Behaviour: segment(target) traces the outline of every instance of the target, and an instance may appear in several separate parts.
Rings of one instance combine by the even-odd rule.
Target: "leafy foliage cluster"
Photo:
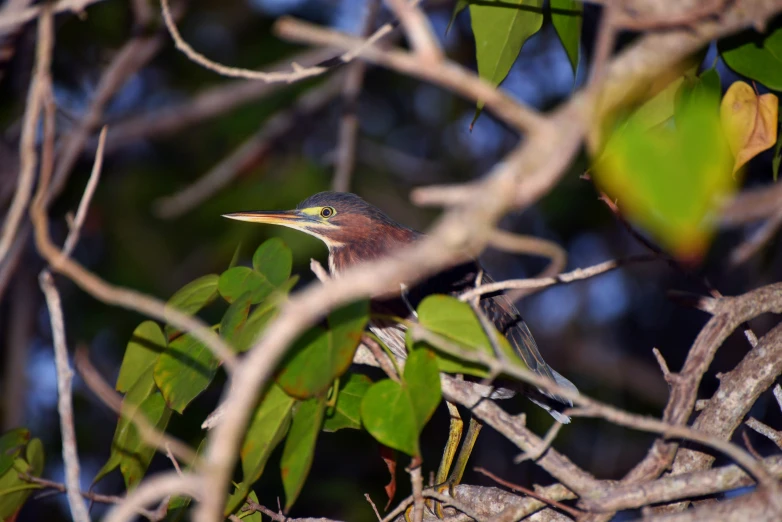
[[[292,506],[300,492],[312,464],[318,433],[363,428],[382,444],[411,456],[420,456],[419,435],[441,400],[440,371],[486,376],[483,366],[467,361],[407,335],[409,354],[398,381],[389,378],[374,382],[364,374],[347,372],[370,317],[368,302],[360,301],[333,311],[324,325],[316,325],[299,337],[258,404],[242,445],[240,477],[226,507],[226,515],[237,512],[252,493],[252,485],[261,478],[272,451],[284,441],[280,472],[288,510]],[[185,414],[189,404],[212,384],[220,364],[211,351],[193,336],[147,320],[136,328],[127,346],[115,389],[125,394],[108,461],[96,475],[95,483],[118,467],[129,491],[142,481],[156,449],[145,442],[133,419],[143,414],[151,425],[164,432],[173,414]],[[202,276],[176,292],[167,305],[193,315],[221,299],[225,310],[220,322],[213,327],[238,352],[249,350],[281,307],[299,277],[291,275],[291,250],[278,238],[265,241],[253,254],[252,267],[234,266],[219,275]],[[482,350],[487,357],[493,357],[491,342],[469,304],[447,295],[428,296],[416,310],[421,325],[462,351]],[[170,500],[170,514],[183,513],[190,499],[178,496]],[[506,340],[497,334],[506,357],[522,364]]]

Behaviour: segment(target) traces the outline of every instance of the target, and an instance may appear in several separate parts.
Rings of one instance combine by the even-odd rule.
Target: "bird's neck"
[[[337,245],[329,246],[329,267],[331,274],[337,276],[349,268],[358,264],[379,259],[388,253],[398,250],[415,241],[421,234],[410,229],[400,228],[391,233],[380,235],[368,235],[360,241],[345,242]]]

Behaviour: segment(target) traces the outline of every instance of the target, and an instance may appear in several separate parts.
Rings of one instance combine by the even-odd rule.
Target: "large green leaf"
[[[322,425],[325,408],[325,398],[321,396],[312,398],[300,404],[294,415],[292,424],[283,451],[281,462],[281,474],[286,498],[285,507],[286,511],[293,505],[301,490],[311,467],[314,455],[315,444]]]
[[[169,300],[165,306],[176,309],[186,314],[193,315],[210,303],[218,296],[217,288],[218,276],[214,274],[211,274],[201,277],[189,283],[176,292]],[[176,329],[167,325],[165,331],[169,339],[173,337],[176,333]]]
[[[543,20],[542,6],[544,0],[488,0],[484,2],[470,3],[471,22],[476,44],[476,58],[480,77],[495,85],[499,85],[504,80],[527,39],[540,30]],[[478,102],[478,109],[482,108],[484,102]]]
[[[582,2],[575,0],[550,0],[550,4],[552,23],[567,55],[571,65],[575,77],[579,60],[580,41],[583,18],[583,7]]]
[[[470,305],[451,296],[435,294],[427,297],[420,303],[417,311],[419,322],[422,326],[467,351],[479,350],[490,356],[495,356],[490,340]],[[438,346],[426,343],[412,343],[409,332],[407,338],[408,349],[420,346],[429,346],[435,349],[439,370],[446,373],[462,373],[482,377],[488,375],[485,365],[464,360],[439,348]],[[496,338],[507,359],[523,366],[523,362],[504,336],[495,330]]]
[[[130,488],[137,484],[144,474],[154,453],[154,449],[144,443],[132,420],[135,415],[144,415],[150,423],[159,429],[164,430],[170,417],[171,410],[166,407],[162,396],[156,388],[152,372],[146,372],[130,387],[123,400],[120,417],[117,424],[112,442],[110,457],[93,480],[93,485],[110,472],[119,466],[126,483],[126,487]]]
[[[254,254],[252,260],[253,268],[264,277],[271,286],[278,287],[287,281],[291,274],[292,266],[292,251],[280,238],[271,238],[260,245]]]
[[[263,243],[256,251],[253,257],[253,269],[239,266],[228,269],[219,277],[218,288],[220,293],[230,304],[247,292],[252,294],[251,300],[253,304],[259,303],[272,293],[275,289],[284,285],[289,281],[292,264],[292,252],[279,238],[273,238]]]
[[[126,348],[116,385],[116,389],[121,392],[127,392],[134,383],[138,380],[142,373],[151,371],[159,356],[166,348],[166,337],[158,324],[153,321],[144,321],[134,331]]]
[[[235,332],[231,341],[235,350],[239,352],[244,352],[251,348],[252,344],[259,336],[269,322],[276,316],[279,310],[276,306],[265,306],[266,302],[256,308],[249,316],[243,325]]]
[[[729,67],[738,73],[763,84],[773,90],[782,91],[782,26],[778,26],[769,33],[762,35],[752,30],[719,41],[718,45],[722,58]]]
[[[125,481],[127,489],[133,489],[143,478],[155,452],[155,448],[146,444],[134,423],[130,421],[126,434],[123,445],[117,449],[121,456],[119,467]],[[159,392],[155,392],[145,399],[138,408],[136,415],[144,415],[151,424],[161,431],[165,430],[171,415],[171,409],[167,407],[163,397]]]
[[[252,302],[252,298],[248,292],[232,303],[222,320],[220,333],[229,341],[236,351],[243,352],[249,349],[265,327],[279,312],[279,304],[285,300],[289,292],[298,280],[298,276],[293,276],[278,287],[248,315],[248,302]]]
[[[695,262],[703,256],[713,234],[715,222],[713,216],[735,189],[737,181],[732,175],[733,159],[724,136],[719,117],[720,95],[719,76],[711,69],[694,82],[685,82],[680,89],[675,105],[674,124],[648,128],[632,116],[617,123],[595,165],[595,181],[619,206],[626,215],[646,230],[665,248],[684,261]]]
[[[387,446],[404,452],[411,456],[420,455],[419,435],[440,402],[441,396],[440,379],[435,354],[425,349],[418,349],[411,352],[406,363],[402,384],[388,379],[376,383],[367,390],[361,405],[361,418],[366,429],[375,439]]]
[[[305,399],[324,393],[335,379],[344,373],[350,365],[368,320],[369,305],[367,301],[360,301],[343,307],[332,312],[329,317],[329,331],[319,327],[311,328],[294,343],[277,376],[277,381],[288,394],[299,399]]]
[[[404,371],[404,384],[410,396],[419,433],[430,419],[441,399],[440,375],[435,353],[426,349],[417,349],[409,354]]]
[[[14,462],[21,452],[25,447],[30,439],[30,431],[24,428],[18,428],[7,432],[0,437],[0,475],[2,475],[11,468]]]
[[[192,335],[187,334],[179,337],[172,341],[166,350],[159,358],[154,368],[154,380],[170,408],[181,414],[186,406],[208,386],[214,378],[219,362],[208,347]]]
[[[336,403],[332,411],[327,412],[324,423],[323,431],[333,432],[344,428],[361,429],[361,424],[360,407],[364,396],[372,383],[371,379],[365,375],[354,373],[349,373],[340,380],[340,388],[338,394]]]
[[[286,434],[290,424],[291,412],[296,401],[285,393],[277,385],[271,385],[256,411],[247,433],[240,453],[243,473],[243,479],[229,500],[225,513],[227,515],[236,511],[244,501],[253,483],[257,481],[263,472],[266,463],[273,450]]]
[[[382,444],[410,455],[416,455],[420,454],[418,439],[418,426],[415,412],[408,392],[403,386],[389,379],[384,379],[372,385],[366,393],[361,405],[361,418],[366,429],[374,438]]]
[[[264,277],[259,273],[248,267],[240,266],[228,269],[220,275],[218,286],[220,293],[227,302],[232,303],[241,296],[249,291],[253,303],[259,303],[274,290],[274,286],[268,283]]]

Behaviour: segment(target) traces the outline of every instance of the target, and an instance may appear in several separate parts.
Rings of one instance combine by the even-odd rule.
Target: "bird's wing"
[[[480,302],[481,310],[495,326],[501,334],[505,336],[520,357],[529,369],[539,375],[546,377],[559,384],[575,390],[575,386],[569,381],[556,372],[545,362],[529,329],[516,307],[506,295],[501,293],[484,295]],[[556,400],[565,404],[572,405],[571,401],[554,395],[542,392]],[[494,281],[484,272],[481,283],[490,283]]]

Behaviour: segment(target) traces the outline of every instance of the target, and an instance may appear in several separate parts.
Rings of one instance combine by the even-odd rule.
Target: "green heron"
[[[359,263],[376,259],[421,238],[421,233],[397,223],[377,208],[352,193],[322,192],[310,197],[299,204],[296,209],[284,211],[251,211],[228,214],[224,217],[248,222],[281,225],[304,232],[323,241],[329,249],[328,263],[332,276],[337,276],[349,267]],[[470,261],[448,269],[429,278],[411,288],[404,287],[398,296],[372,300],[372,312],[399,317],[411,317],[421,300],[428,295],[436,293],[457,295],[473,287],[479,276],[481,282],[487,283],[492,281],[477,261]],[[479,301],[481,309],[501,334],[505,336],[530,370],[574,390],[575,386],[546,364],[539,352],[535,340],[513,303],[502,293],[484,294]],[[480,423],[472,418],[453,471],[448,474],[462,435],[463,424],[456,406],[446,402],[451,418],[449,437],[436,478],[436,485],[454,485],[460,482],[469,456],[481,427]],[[397,358],[404,359],[406,355],[403,331],[398,324],[381,323],[373,319],[369,327],[388,347]],[[569,423],[569,418],[558,411],[573,404],[569,401],[539,390],[524,388],[523,392],[534,402],[547,410],[558,422]],[[512,397],[516,392],[505,388],[497,388],[491,398],[502,399]]]

